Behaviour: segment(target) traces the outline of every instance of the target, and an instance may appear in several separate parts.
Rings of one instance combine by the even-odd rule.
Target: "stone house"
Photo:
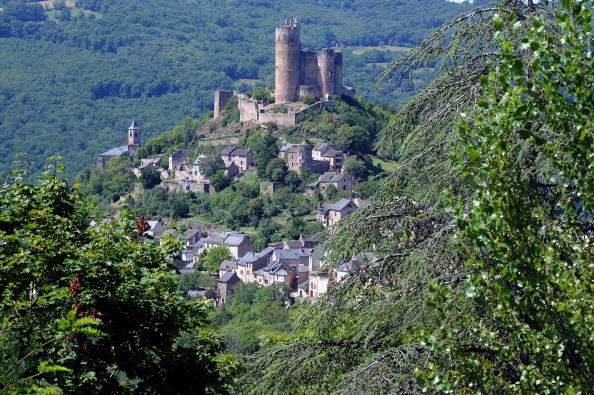
[[[316,144],[312,151],[312,157],[314,161],[325,161],[329,162],[329,166],[335,170],[341,170],[343,165],[344,159],[344,155],[342,151],[336,150],[333,147],[330,143],[321,142],[321,143]]]
[[[342,264],[335,269],[334,270],[334,275],[336,282],[340,282],[347,276],[349,272],[360,269],[362,264],[361,260],[356,259],[352,259],[347,262]]]
[[[292,287],[297,277],[297,269],[285,262],[276,260],[265,267],[254,272],[255,282],[263,286],[269,286],[275,283],[284,283]]]
[[[241,258],[248,253],[255,251],[252,243],[250,237],[242,232],[234,231],[232,232],[212,232],[204,241],[204,249],[208,250],[209,249],[216,246],[226,245],[230,249],[232,256],[236,259]]]
[[[230,146],[232,147],[227,147],[221,151],[220,155],[225,164],[227,168],[233,163],[238,167],[241,172],[246,171],[252,166],[254,165],[253,157],[253,153],[248,149],[240,149],[234,146]]]
[[[158,221],[147,221],[150,228],[145,232],[145,234],[154,238],[159,238],[162,234],[164,230],[164,228],[162,224]]]
[[[311,248],[294,248],[288,249],[278,248],[273,251],[272,255],[272,259],[282,261],[289,264],[294,267],[296,267],[300,264],[309,264],[309,257],[313,254],[315,250]]]
[[[233,179],[238,176],[241,172],[239,168],[234,162],[230,163],[228,167],[227,166],[223,173]]]
[[[180,170],[184,169],[185,170],[188,166],[187,160],[189,148],[183,148],[179,150],[172,153],[169,157],[169,170]]]
[[[235,273],[225,273],[222,277],[218,279],[217,284],[217,303],[222,304],[226,303],[229,297],[233,295],[236,284],[240,282],[240,280]]]
[[[324,227],[328,227],[333,225],[350,215],[357,210],[357,206],[349,200],[344,198],[333,204],[327,204],[320,207],[318,209],[316,217],[316,220],[323,223]]]
[[[257,282],[254,273],[270,264],[272,260],[272,253],[275,249],[271,247],[267,247],[267,248],[258,253],[249,252],[241,258],[235,261],[235,266],[234,271],[243,282]]]
[[[229,260],[225,260],[220,264],[218,275],[219,273],[219,278],[221,278],[227,273],[234,273],[235,271],[235,261]]]
[[[325,193],[326,189],[329,185],[334,185],[337,190],[352,191],[353,189],[353,182],[350,176],[342,173],[334,172],[327,172],[322,174],[319,179],[315,182],[307,185],[308,188],[311,189],[319,188],[321,192]]]
[[[328,273],[329,272],[325,271],[310,273],[309,278],[309,285],[308,287],[309,297],[316,298],[327,292],[328,285],[329,281]]]
[[[292,170],[301,173],[304,168],[312,168],[313,164],[312,155],[312,147],[306,142],[304,141],[300,144],[296,144],[286,151],[286,159],[288,170]]]

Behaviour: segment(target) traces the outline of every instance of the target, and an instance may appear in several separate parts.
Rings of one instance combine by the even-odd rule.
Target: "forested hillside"
[[[15,153],[25,152],[38,170],[46,157],[59,152],[65,159],[68,175],[73,175],[85,166],[91,165],[98,154],[116,145],[132,119],[137,120],[144,131],[143,139],[163,133],[187,117],[202,118],[212,107],[213,90],[232,88],[245,91],[253,84],[271,85],[273,81],[274,27],[280,24],[285,16],[298,16],[302,22],[303,46],[318,49],[338,44],[345,46],[345,83],[354,86],[359,93],[378,103],[401,104],[412,92],[394,93],[396,85],[389,83],[374,92],[374,86],[385,65],[407,47],[418,45],[434,28],[460,12],[465,6],[441,0],[422,1],[295,1],[172,1],[154,0],[143,1],[101,0],[77,2],[77,7],[42,12],[39,4],[25,5],[18,2],[2,0],[0,6],[0,76],[0,171],[6,174]],[[421,88],[432,77],[430,73],[416,82]],[[386,45],[382,50],[369,51],[367,47]]]

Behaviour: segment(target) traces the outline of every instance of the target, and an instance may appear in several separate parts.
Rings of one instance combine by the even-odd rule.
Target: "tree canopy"
[[[142,236],[148,225],[142,217],[134,221],[125,212],[120,220],[107,220],[90,225],[91,211],[80,193],[55,176],[59,166],[54,164],[38,185],[27,184],[19,173],[14,174],[10,184],[4,184],[0,189],[0,315],[2,321],[0,336],[0,351],[3,357],[0,361],[0,392],[16,393],[45,390],[90,393],[107,392],[118,393],[125,392],[180,393],[213,391],[226,392],[240,366],[230,358],[223,356],[221,344],[206,325],[207,304],[200,301],[188,302],[176,292],[175,266],[164,258],[178,251],[180,244],[171,241],[159,247]]]

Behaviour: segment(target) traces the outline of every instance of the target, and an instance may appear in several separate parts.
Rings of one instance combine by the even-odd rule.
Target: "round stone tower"
[[[276,51],[275,88],[275,102],[281,104],[293,102],[297,101],[298,89],[300,72],[299,67],[301,50],[299,21],[295,18],[286,20],[284,26],[276,27]]]
[[[321,90],[321,96],[331,95],[330,96],[334,95],[335,70],[335,66],[334,62],[335,58],[334,50],[327,48],[318,52],[318,63],[320,71],[320,76],[319,83]]]

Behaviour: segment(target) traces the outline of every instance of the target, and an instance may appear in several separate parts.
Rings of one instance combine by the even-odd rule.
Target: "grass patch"
[[[371,155],[372,163],[373,161],[374,166],[378,166],[382,168],[385,171],[390,172],[396,170],[399,166],[397,162],[395,161],[383,159],[376,156]]]

